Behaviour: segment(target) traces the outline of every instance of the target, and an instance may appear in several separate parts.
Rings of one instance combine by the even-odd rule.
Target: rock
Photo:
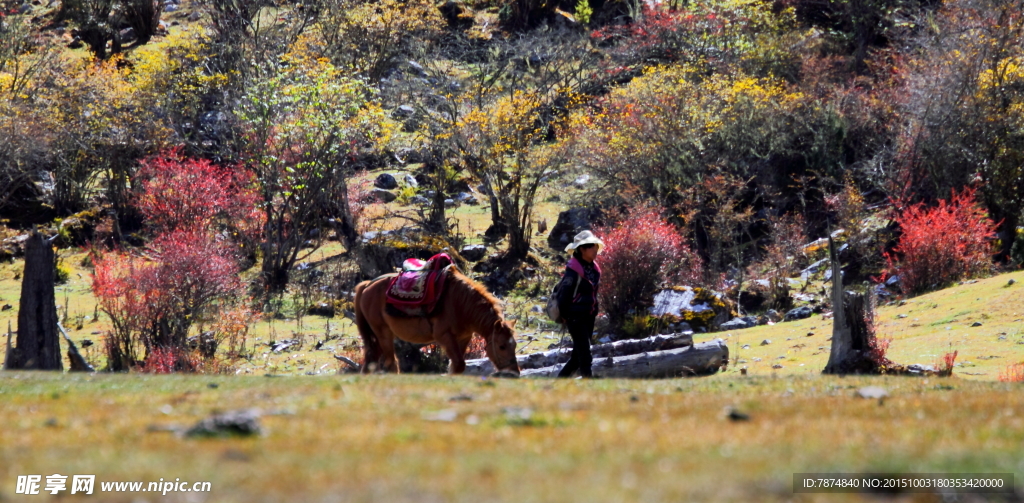
[[[410,204],[423,205],[431,205],[431,200],[421,195],[417,195],[409,199]]]
[[[857,395],[861,398],[872,399],[879,399],[884,398],[889,396],[888,392],[884,388],[877,386],[869,386],[861,388],[857,391]]]
[[[655,294],[653,305],[649,310],[650,316],[661,317],[667,315],[685,319],[697,330],[716,330],[720,325],[733,317],[732,309],[726,303],[721,294],[698,288],[682,287],[669,289],[664,289]]]
[[[120,31],[119,34],[122,43],[129,43],[134,42],[137,38],[136,32],[131,26]]]
[[[422,413],[422,418],[427,421],[448,422],[454,421],[458,415],[458,411],[451,409],[447,409],[439,411],[426,413]]]
[[[1016,280],[1012,278],[1008,280],[1007,286],[1011,286],[1016,283]]]
[[[188,17],[188,20],[193,23],[198,21],[201,19],[201,15],[202,15],[200,11],[196,10],[197,11],[193,11]]]
[[[762,346],[770,345],[773,342],[769,339],[765,339],[759,344]]]
[[[739,330],[753,327],[757,325],[757,321],[755,317],[738,317],[731,320],[720,325],[719,330]]]
[[[258,435],[263,432],[259,422],[259,417],[262,412],[258,409],[246,409],[219,414],[215,414],[199,422],[185,432],[186,437],[214,437],[247,436]]]
[[[387,190],[380,188],[376,188],[371,191],[372,195],[380,201],[385,203],[389,203],[395,200],[397,197],[395,194]]]
[[[404,183],[409,187],[415,188],[419,188],[419,183],[413,175],[406,173],[403,178]]]
[[[320,302],[313,305],[309,307],[307,314],[317,316],[322,316],[324,317],[333,318],[335,314],[335,308],[333,304],[324,302]]]
[[[793,309],[786,313],[783,321],[791,321],[808,318],[813,314],[813,309],[808,306]]]
[[[381,189],[385,189],[390,190],[398,188],[398,183],[394,176],[388,173],[382,173],[375,178],[374,182],[374,186]]]
[[[449,198],[444,200],[444,204],[445,208],[451,208],[456,206],[456,204],[455,200]]]
[[[983,325],[981,322],[975,322],[970,325],[972,327],[979,327]]]
[[[902,319],[904,319],[908,317],[908,315],[906,314],[899,314],[898,313],[897,318]]]
[[[823,267],[827,265],[829,261],[828,259],[822,259],[810,265],[806,268],[801,271],[800,276],[803,281],[805,281],[811,276],[815,274],[820,271]]]
[[[598,215],[594,212],[585,208],[574,208],[559,213],[558,220],[552,227],[547,239],[548,245],[552,248],[558,251],[563,251],[566,245],[572,242],[573,237],[581,231],[591,229],[591,221]]]
[[[401,105],[395,109],[392,113],[392,117],[399,119],[404,119],[409,118],[414,116],[416,111],[415,108],[409,105]]]
[[[573,185],[581,189],[585,187],[590,180],[590,174],[583,174],[577,178],[573,181]]]
[[[474,262],[481,260],[487,254],[487,248],[483,245],[465,245],[460,251],[461,256],[469,261]]]
[[[475,205],[480,204],[478,200],[473,194],[466,192],[459,192],[454,198],[455,201],[469,205]]]
[[[780,364],[773,364],[772,367],[774,369],[780,369],[785,368]]]
[[[0,311],[5,311],[13,309],[12,305],[10,304],[4,304],[1,308],[0,306]]]
[[[747,414],[737,410],[733,407],[726,407],[725,412],[725,417],[731,421],[749,421],[751,417]]]
[[[407,63],[408,66],[413,73],[421,77],[427,77],[428,75],[425,69],[422,65],[415,61],[409,60]]]
[[[179,4],[169,3],[167,4],[166,4],[163,10],[166,13],[176,12],[179,8]]]
[[[782,320],[782,316],[774,309],[769,309],[765,314],[769,321],[774,322],[772,323],[777,323]]]

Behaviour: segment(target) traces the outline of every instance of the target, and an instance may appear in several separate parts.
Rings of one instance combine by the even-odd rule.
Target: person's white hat
[[[596,236],[591,231],[587,230],[579,233],[575,236],[573,243],[566,246],[565,251],[567,252],[571,252],[580,246],[590,244],[596,244],[599,252],[604,245],[603,241]]]

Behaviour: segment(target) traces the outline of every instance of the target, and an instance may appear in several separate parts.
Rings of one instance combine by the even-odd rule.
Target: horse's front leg
[[[450,360],[448,374],[461,374],[465,371],[466,365],[465,357],[466,343],[460,344],[458,340],[454,334],[448,332],[436,338],[444,349]]]

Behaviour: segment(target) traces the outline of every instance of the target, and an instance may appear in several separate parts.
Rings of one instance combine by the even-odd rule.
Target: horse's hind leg
[[[379,366],[379,370],[391,373],[399,373],[399,367],[395,352],[394,339],[394,335],[388,326],[381,326],[377,332],[382,335],[378,339],[380,351],[377,361]]]

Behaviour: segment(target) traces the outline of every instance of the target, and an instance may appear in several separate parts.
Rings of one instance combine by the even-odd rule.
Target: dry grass
[[[792,495],[793,472],[1005,472],[1024,474],[1018,448],[1024,440],[1024,396],[1019,385],[919,378],[846,378],[803,376],[780,379],[721,375],[703,379],[644,381],[493,381],[468,378],[396,376],[344,377],[230,377],[0,373],[0,422],[6,430],[0,448],[0,500],[13,502],[17,474],[96,474],[99,481],[153,481],[162,478],[213,482],[209,499],[187,500],[184,494],[168,495],[164,501],[648,501],[836,501],[835,495]],[[189,426],[213,411],[260,406],[266,433],[260,438],[191,440],[166,432],[152,432],[150,426]],[[857,387],[881,385],[891,393],[884,403],[854,397]],[[731,422],[722,413],[731,405],[750,415],[750,421]],[[136,501],[139,494],[104,494],[97,501]],[[508,406],[532,410],[528,420],[506,414]],[[440,411],[453,411],[452,422],[429,420]]]

